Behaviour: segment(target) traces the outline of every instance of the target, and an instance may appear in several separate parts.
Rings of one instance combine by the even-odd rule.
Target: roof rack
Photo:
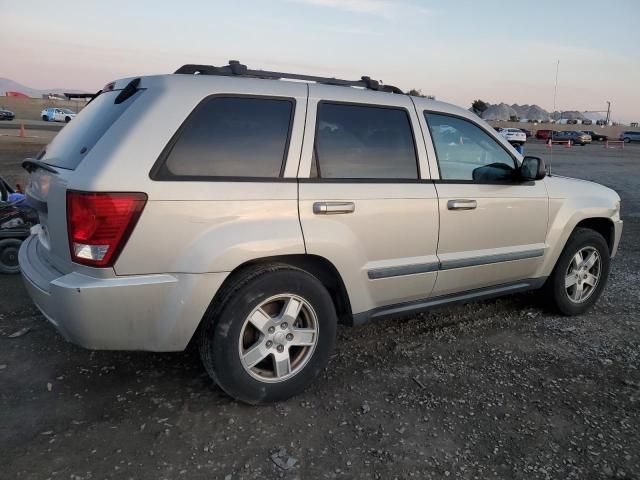
[[[191,74],[229,76],[237,76],[270,79],[287,79],[307,81],[332,85],[358,87],[373,90],[399,94],[405,93],[395,86],[382,84],[382,83],[367,76],[363,76],[360,80],[346,80],[334,78],[289,73],[260,70],[251,70],[245,65],[236,60],[230,60],[229,64],[221,67],[206,65],[188,64],[184,65],[174,72],[176,74]]]

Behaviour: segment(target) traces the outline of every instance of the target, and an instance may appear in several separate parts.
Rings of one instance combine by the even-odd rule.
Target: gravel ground
[[[90,352],[66,343],[29,302],[18,276],[0,276],[0,456],[3,478],[56,479],[134,478],[139,479],[375,478],[640,479],[640,243],[640,146],[618,151],[592,146],[553,150],[552,168],[555,173],[596,180],[617,189],[623,198],[624,233],[618,257],[614,260],[609,285],[595,309],[581,317],[563,318],[541,309],[534,294],[515,295],[496,300],[438,309],[427,314],[339,330],[338,344],[328,369],[306,393],[275,406],[249,407],[231,401],[208,379],[194,351],[172,354]],[[0,152],[0,173],[18,174],[10,167],[22,153]],[[529,154],[543,154],[548,161],[550,152],[538,143],[527,146]]]

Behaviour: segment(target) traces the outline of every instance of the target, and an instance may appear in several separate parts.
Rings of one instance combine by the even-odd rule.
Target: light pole
[[[555,82],[554,97],[553,106],[553,110],[555,113],[556,109],[557,91],[558,85],[559,62],[559,58],[557,61],[556,71]]]

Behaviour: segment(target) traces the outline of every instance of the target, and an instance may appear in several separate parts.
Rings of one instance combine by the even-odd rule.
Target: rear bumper
[[[19,253],[19,260],[25,285],[31,298],[43,314],[67,340],[89,349],[118,350],[179,351],[187,346],[214,295],[226,277],[228,273],[188,274],[161,274],[99,278],[76,272],[62,274],[38,255],[38,237],[32,236],[24,241]]]

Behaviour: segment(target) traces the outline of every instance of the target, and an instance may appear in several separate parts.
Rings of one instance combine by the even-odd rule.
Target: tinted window
[[[209,177],[244,177],[271,178],[280,176],[287,150],[288,135],[292,118],[293,101],[281,99],[238,97],[212,97],[202,102],[188,118],[180,129],[177,140],[170,149],[165,163],[160,171],[160,176]]]
[[[414,143],[408,113],[403,109],[324,103],[318,105],[317,131],[314,152],[316,162],[311,173],[323,178],[384,179],[418,179],[418,170]]]
[[[471,122],[455,117],[439,114],[424,113],[427,121],[436,152],[441,179],[448,180],[472,180],[480,182],[491,181],[502,181],[511,179],[515,169],[515,161],[497,141],[482,129]]]
[[[120,91],[113,91],[102,93],[78,113],[75,119],[63,128],[46,148],[46,153],[42,158],[44,163],[67,169],[75,169],[106,132],[144,91],[140,90],[125,102],[118,104],[113,103]],[[53,115],[55,109],[48,109],[46,114]]]

